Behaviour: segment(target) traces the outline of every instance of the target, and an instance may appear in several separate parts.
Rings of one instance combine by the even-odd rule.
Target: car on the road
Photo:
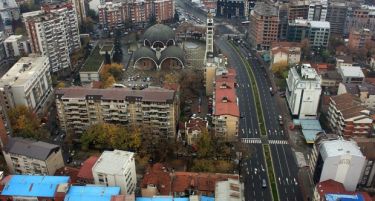
[[[262,179],[262,188],[266,188],[267,186],[266,180],[264,179]]]

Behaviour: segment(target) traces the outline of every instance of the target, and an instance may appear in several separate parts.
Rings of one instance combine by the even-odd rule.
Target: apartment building
[[[374,33],[375,29],[375,6],[357,4],[353,4],[355,5],[348,7],[352,9],[347,14],[344,33],[347,34],[354,30],[359,30],[364,28],[369,29],[371,33]]]
[[[348,10],[348,3],[344,1],[336,0],[335,1],[331,1],[328,3],[328,7],[327,12],[326,21],[330,22],[331,29],[331,33],[336,34],[340,34],[344,33],[346,18]]]
[[[349,93],[356,96],[360,98],[362,104],[366,106],[368,108],[372,110],[375,110],[375,85],[368,83],[365,82],[361,84],[344,83],[340,83],[339,85],[337,94],[339,95],[347,93]]]
[[[326,0],[310,0],[309,3],[308,18],[306,18],[310,21],[326,21],[327,11],[328,5],[328,1]]]
[[[4,45],[4,41],[6,38],[6,34],[4,32],[0,31],[0,67],[3,67],[7,62],[7,58],[6,60],[7,55],[6,54]]]
[[[229,19],[238,17],[245,17],[246,13],[247,15],[246,5],[248,5],[248,0],[218,0],[217,3],[216,16],[220,17],[224,17]]]
[[[358,50],[358,49],[366,47],[366,45],[370,44],[372,36],[372,34],[369,29],[366,29],[365,28],[358,30],[354,30],[350,31],[349,36],[349,40],[348,47],[352,50]]]
[[[288,11],[288,19],[289,21],[297,19],[308,19],[309,11],[310,0],[291,0],[290,2],[289,0]]]
[[[61,127],[66,131],[71,131],[75,133],[82,133],[91,125],[103,122],[127,125],[142,126],[142,133],[150,133],[156,138],[175,138],[176,124],[178,121],[178,114],[179,101],[175,91],[156,87],[154,88],[147,88],[143,90],[136,90],[125,88],[91,89],[87,88],[66,88],[60,89],[55,92],[58,115]]]
[[[294,117],[301,119],[315,119],[317,116],[318,107],[320,99],[321,91],[321,78],[313,68],[308,64],[303,64],[301,65],[297,65],[289,70],[288,76],[286,80],[287,84],[286,95],[286,99],[291,112]]]
[[[279,19],[277,9],[276,7],[265,2],[257,2],[253,10],[252,10],[249,18],[250,22],[249,31],[249,39],[251,44],[255,47],[260,50],[268,50],[270,47],[272,42],[277,41],[278,35]]]
[[[360,84],[364,83],[365,77],[365,76],[361,68],[360,67],[352,66],[339,66],[337,70],[340,75],[341,75],[343,84],[344,83],[359,84]]]
[[[13,34],[13,20],[19,20],[20,18],[20,11],[19,6],[18,6],[16,1],[14,0],[0,0],[0,17],[2,21],[1,24],[3,25],[4,31],[5,33],[9,34]]]
[[[134,194],[136,187],[136,173],[135,164],[134,153],[120,150],[115,150],[113,151],[104,151],[96,162],[92,168],[93,177],[94,177],[95,184],[99,185],[110,186],[116,186],[120,187],[121,191],[120,193],[124,195]]]
[[[370,111],[363,106],[359,97],[347,93],[331,97],[328,109],[328,121],[332,129],[338,134],[345,137],[364,137],[369,135],[371,131],[373,119],[370,116]]]
[[[76,50],[79,50],[81,45],[80,41],[77,17],[74,7],[71,3],[67,3],[60,5],[46,5],[41,8],[43,10],[25,13],[23,15],[25,25],[31,45],[32,52],[48,57],[51,67],[51,71],[60,75],[63,75],[70,72],[71,64],[69,55]]]
[[[50,72],[50,67],[49,62],[47,57],[43,57],[32,55],[28,57],[23,57],[19,59],[17,63],[12,66],[0,79],[0,100],[7,110],[16,106],[24,105],[30,108],[35,112],[41,112],[44,108],[48,100],[52,93],[52,84]]]
[[[363,170],[365,166],[365,160],[366,160],[356,142],[342,139],[338,138],[336,139],[323,136],[320,136],[316,141],[313,148],[309,158],[310,159],[309,163],[310,171],[314,184],[318,184],[319,182],[323,182],[328,180],[332,180],[343,184],[344,187],[349,191],[355,191],[357,186],[360,181],[361,176]]]
[[[30,52],[29,44],[26,37],[21,35],[12,35],[10,36],[4,40],[4,45],[6,54],[8,58],[10,58],[22,56],[27,56]]]
[[[358,145],[359,146],[361,151],[365,157],[366,159],[365,165],[363,173],[361,177],[360,184],[358,184],[362,187],[366,187],[373,188],[375,185],[375,154],[374,156],[375,150],[375,142],[374,138],[354,138],[354,140]]]
[[[79,24],[81,24],[86,21],[87,13],[86,7],[87,9],[86,1],[84,0],[71,0],[72,3],[75,8],[75,9],[77,13],[77,19]]]
[[[287,40],[291,42],[301,42],[303,39],[307,38],[309,41],[310,46],[314,49],[325,48],[328,46],[328,43],[330,35],[330,26],[329,22],[325,21],[310,21],[302,19],[295,19],[297,20],[290,21],[288,26],[287,35]]]
[[[99,23],[104,27],[111,30],[117,27],[123,27],[127,21],[128,22],[138,24],[148,22],[151,16],[155,17],[157,22],[164,22],[169,21],[173,19],[174,15],[175,8],[174,1],[170,0],[134,0],[126,2],[105,2],[98,6]]]
[[[61,149],[58,145],[27,139],[20,138],[14,137],[16,138],[9,138],[7,142],[3,148],[3,153],[9,172],[13,174],[25,174],[48,175],[55,175],[56,170],[64,166],[64,162]]]
[[[228,69],[228,73],[216,76],[215,83],[215,87],[213,97],[213,119],[212,121],[215,134],[218,137],[220,137],[227,141],[237,141],[239,122],[240,114],[239,109],[238,100],[235,87],[236,87],[236,73],[234,69]]]

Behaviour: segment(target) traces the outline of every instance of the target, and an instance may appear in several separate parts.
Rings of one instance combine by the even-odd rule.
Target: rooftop
[[[115,150],[113,151],[104,151],[100,157],[96,162],[94,165],[92,170],[96,172],[110,174],[116,175],[117,174],[122,174],[122,173],[124,166],[132,160],[134,160],[134,153],[120,150]]]
[[[331,99],[333,102],[337,110],[340,111],[344,118],[345,119],[347,119],[361,115],[362,111],[366,110],[366,108],[365,107],[361,105],[361,101],[359,97],[356,96],[349,93],[345,93],[336,96],[332,96]]]
[[[308,24],[309,22],[311,28],[328,28],[329,30],[330,26],[330,22],[326,21],[308,21]]]
[[[7,85],[14,86],[19,86],[23,85],[30,80],[35,79],[39,74],[41,70],[41,69],[46,68],[45,67],[44,63],[48,62],[48,58],[46,57],[42,57],[34,55],[33,56],[25,57],[20,58],[6,73],[5,75],[1,77],[0,82],[0,87],[2,87]]]
[[[322,182],[318,183],[316,187],[320,197],[325,197],[325,200],[330,201],[336,201],[340,200],[344,201],[371,201],[371,199],[367,192],[356,192],[346,191],[346,190],[342,183],[340,183],[330,179]]]
[[[346,77],[356,77],[363,78],[365,77],[363,72],[361,68],[359,67],[340,67],[340,71],[341,71],[343,76]]]
[[[11,137],[13,138],[9,138],[7,145],[4,147],[4,151],[10,153],[28,157],[41,160],[46,160],[52,152],[57,151],[61,148],[57,145],[44,142],[27,139],[16,137]]]
[[[64,201],[111,201],[112,196],[114,196],[119,195],[120,191],[120,187],[114,187],[94,186],[71,186],[68,191],[65,197]]]
[[[28,38],[22,35],[11,35],[3,41],[6,43],[8,43],[17,41],[21,40],[19,41],[26,41],[27,39]]]
[[[338,140],[334,140],[322,142],[321,146],[320,147],[320,152],[322,156],[323,160],[324,160],[329,157],[332,157],[344,155],[348,155],[360,157],[364,157],[358,146],[355,142],[339,139]]]
[[[214,115],[218,116],[223,115],[229,115],[238,117],[240,116],[239,107],[237,101],[236,88],[235,90],[236,82],[236,78],[235,80],[236,73],[234,69],[229,69],[227,74],[220,75],[216,76],[215,85],[215,96]]]
[[[185,122],[185,126],[187,131],[189,132],[187,133],[191,133],[193,131],[197,130],[201,131],[206,128],[207,128],[208,124],[207,120],[205,120],[199,117],[191,117],[188,122]]]
[[[138,197],[137,196],[136,201],[189,201],[189,198],[177,198],[177,197],[175,198],[171,196],[157,196],[153,197]]]
[[[365,157],[369,160],[375,160],[375,139],[373,138],[353,138],[356,142],[360,148],[361,151]]]
[[[64,88],[56,90],[55,94],[61,99],[68,98],[66,99],[73,98],[92,99],[93,97],[98,98],[104,100],[127,100],[133,98],[139,98],[143,101],[158,102],[164,102],[173,101],[175,92],[173,90],[169,90],[162,88],[148,88],[141,90],[135,90],[127,88],[116,88],[98,89],[94,89],[79,87],[75,87],[73,88]]]
[[[83,66],[80,71],[81,72],[98,72],[101,66],[104,61],[104,56],[102,55],[100,55],[100,49],[98,45],[94,49],[91,54],[86,60]]]
[[[375,95],[375,85],[371,84],[364,82],[366,83],[360,84],[346,83],[342,83],[345,87],[348,93],[355,95],[359,95],[361,91],[362,92],[368,92],[369,95]]]
[[[58,185],[69,182],[69,176],[45,176],[23,175],[12,175],[10,179],[6,184],[0,195],[11,196],[36,197],[43,197],[47,198],[54,197],[55,192]]]
[[[253,11],[255,12],[259,15],[264,16],[277,16],[277,8],[274,6],[264,2],[256,2]]]
[[[77,176],[78,178],[82,179],[93,180],[92,168],[95,164],[99,157],[95,156],[90,156],[89,158],[84,161],[82,166],[81,167]]]

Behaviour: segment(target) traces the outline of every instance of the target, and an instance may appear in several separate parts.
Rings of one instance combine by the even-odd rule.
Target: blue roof
[[[110,201],[112,196],[114,196],[119,195],[120,191],[120,187],[114,187],[94,186],[71,186],[68,191],[65,197],[64,201]]]
[[[306,143],[314,143],[316,138],[316,135],[321,132],[325,132],[324,131],[321,126],[319,121],[318,120],[308,119],[295,119],[294,121],[293,119],[293,124],[300,126],[301,126],[302,130]]]
[[[325,195],[326,201],[339,201],[337,200],[344,201],[365,201],[364,197],[360,194],[351,195],[341,194],[327,194]]]
[[[202,196],[200,197],[200,201],[213,201],[216,199],[214,197]]]
[[[137,196],[136,201],[189,201],[189,198],[174,198],[170,196],[158,196],[154,197],[138,197]]]
[[[58,185],[64,183],[69,183],[69,176],[44,176],[22,175],[12,175],[9,181],[4,188],[1,195],[12,196],[38,197],[54,197],[54,194]]]

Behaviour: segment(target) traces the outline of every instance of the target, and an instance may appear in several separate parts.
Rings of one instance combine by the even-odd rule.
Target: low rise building
[[[213,113],[212,111],[213,120],[212,121],[215,134],[218,137],[220,137],[227,141],[237,141],[240,114],[239,110],[238,99],[236,93],[236,73],[234,69],[229,69],[228,73],[217,76],[215,80],[215,89],[213,97]]]
[[[335,70],[330,70],[320,73],[321,79],[321,86],[324,87],[339,87],[339,85],[342,81],[342,78],[340,74]]]
[[[272,43],[271,51],[271,58],[272,64],[283,63],[290,65],[298,64],[300,62],[301,56],[301,44],[297,43],[285,42],[278,42],[276,43]]]
[[[29,47],[29,44],[26,37],[21,35],[12,35],[10,36],[4,40],[4,45],[6,54],[8,58],[18,57],[23,56],[27,56],[31,51]]]
[[[125,195],[128,194],[132,194],[135,192],[137,179],[136,178],[136,173],[135,164],[134,153],[120,150],[116,150],[112,151],[104,151],[92,168],[92,173],[94,178],[95,184],[107,186],[119,186],[121,190],[121,194]]]
[[[41,112],[45,107],[48,101],[52,94],[52,84],[50,72],[50,66],[48,58],[41,56],[32,55],[28,57],[23,57],[6,72],[0,79],[0,100],[7,109],[22,105],[31,108],[35,112]]]
[[[369,29],[363,28],[364,29],[356,30],[352,30],[349,35],[349,40],[348,47],[352,50],[358,50],[358,49],[366,47],[366,44],[370,44],[372,35]]]
[[[338,71],[342,78],[342,82],[344,83],[357,84],[363,84],[365,77],[363,72],[361,68],[359,67],[352,67],[346,66],[342,66],[338,68]]]
[[[342,183],[345,188],[349,191],[355,191],[358,184],[360,182],[361,176],[365,166],[365,160],[366,160],[357,144],[353,141],[349,141],[338,138],[338,139],[326,137],[319,137],[317,141],[315,142],[314,147],[309,157],[310,161],[310,169],[314,185],[328,180],[333,180],[337,182]]]
[[[190,121],[185,122],[185,126],[184,124],[185,130],[185,137],[188,144],[191,145],[196,144],[199,140],[203,131],[208,133],[208,121],[202,118],[193,116],[188,120]]]
[[[310,64],[302,64],[291,68],[289,71],[288,76],[286,80],[287,84],[286,95],[286,99],[291,112],[294,117],[301,119],[315,119],[317,116],[317,112],[320,99],[321,91],[321,80],[320,76],[316,73],[315,69],[311,68]]]
[[[334,201],[341,200],[360,201],[372,201],[372,200],[370,196],[367,192],[349,191],[346,190],[342,183],[332,180],[328,180],[318,183],[314,189],[314,196],[313,201]]]
[[[51,144],[39,141],[35,141],[27,139],[19,138],[9,138],[6,144],[3,149],[3,154],[9,170],[13,174],[25,174],[48,175],[54,175],[56,170],[64,166],[64,162],[61,149],[58,145]]]
[[[92,184],[94,183],[94,179],[92,171],[92,168],[95,164],[99,157],[95,156],[90,156],[89,158],[85,160],[80,168],[78,173],[77,176],[77,182],[80,183]]]
[[[82,67],[79,71],[80,80],[83,84],[84,83],[95,81],[99,81],[100,79],[100,72],[104,64],[104,59],[105,51],[103,55],[102,53],[101,55],[99,46],[96,46],[92,52],[86,60]]]
[[[141,90],[125,88],[92,89],[75,87],[76,88],[64,88],[60,89],[55,92],[56,98],[57,112],[61,127],[65,131],[71,131],[75,133],[82,133],[91,125],[103,122],[118,124],[128,126],[142,126],[142,132],[146,134],[150,134],[155,138],[160,139],[175,138],[176,128],[178,120],[179,101],[175,91],[157,87],[151,87]]]
[[[328,121],[332,129],[338,134],[342,136],[349,137],[358,137],[369,136],[371,129],[373,120],[370,116],[370,111],[363,106],[359,97],[355,96],[351,94],[347,93],[331,97],[328,110]]]
[[[220,181],[216,182],[215,189],[215,201],[229,201],[227,200],[234,201],[245,201],[244,191],[244,187],[242,183],[237,179],[229,179],[225,181]]]
[[[353,61],[353,57],[348,55],[338,55],[340,56],[336,56],[336,68],[345,67],[358,67],[360,66]]]
[[[47,176],[25,175],[9,175],[2,180],[0,186],[1,191],[0,192],[0,199],[9,200],[54,200],[56,191],[58,191],[60,185],[67,185],[70,181],[68,176]]]
[[[216,76],[221,74],[227,72],[227,67],[228,61],[227,63],[227,58],[222,55],[218,56],[220,57],[215,57],[211,59],[207,59],[206,65],[204,71],[204,85],[206,89],[206,95],[208,96],[212,96],[214,91],[215,81]]]
[[[360,98],[362,104],[371,110],[375,110],[375,85],[364,82],[363,84],[340,83],[338,89],[338,95],[349,93],[356,96]]]

